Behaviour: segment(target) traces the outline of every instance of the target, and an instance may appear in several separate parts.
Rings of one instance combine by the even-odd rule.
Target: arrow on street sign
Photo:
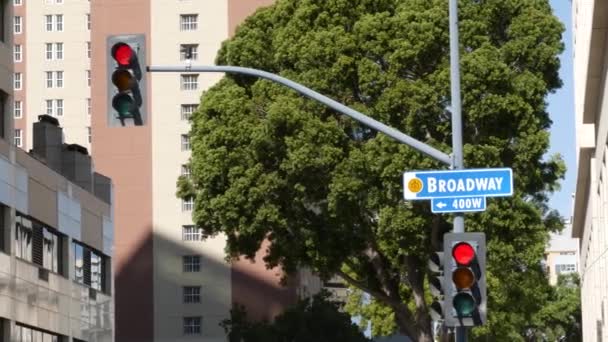
[[[471,212],[484,211],[486,208],[486,197],[479,196],[477,197],[462,197],[440,198],[436,198],[431,200],[431,208],[433,213],[441,213],[464,212]]]

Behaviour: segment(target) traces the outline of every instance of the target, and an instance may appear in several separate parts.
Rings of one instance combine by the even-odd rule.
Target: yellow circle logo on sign
[[[423,185],[422,181],[418,178],[412,178],[414,179],[410,179],[408,183],[408,189],[410,192],[417,193],[421,191],[423,187]]]

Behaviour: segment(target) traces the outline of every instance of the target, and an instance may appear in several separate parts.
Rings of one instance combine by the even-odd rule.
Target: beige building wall
[[[183,335],[183,318],[202,316],[200,341],[216,342],[225,341],[225,333],[218,323],[227,318],[231,305],[231,279],[230,266],[224,259],[225,237],[220,236],[202,241],[183,241],[182,226],[192,225],[191,210],[185,210],[176,195],[176,182],[182,171],[182,166],[188,162],[190,152],[182,144],[182,136],[190,132],[190,123],[182,114],[181,105],[198,105],[201,93],[220,79],[222,74],[199,74],[197,90],[180,90],[180,74],[151,74],[152,142],[154,249],[154,288],[155,306],[154,331],[156,341],[190,341],[192,337]],[[197,48],[197,58],[192,64],[212,65],[222,41],[228,38],[227,0],[187,1],[158,0],[151,2],[151,64],[156,65],[184,65],[185,61],[180,61],[180,44],[195,44]],[[183,255],[201,255],[201,272],[183,273],[182,259]],[[201,286],[201,303],[184,303],[183,286]],[[190,31],[180,30],[180,15],[197,14],[197,29]]]
[[[50,114],[56,117],[64,129],[65,140],[89,148],[88,129],[90,125],[90,113],[88,113],[88,100],[90,96],[90,87],[87,72],[90,68],[90,61],[87,44],[90,40],[90,30],[88,26],[88,16],[91,2],[82,0],[54,0],[29,1],[22,0],[25,24],[25,34],[23,46],[25,52],[24,67],[24,86],[22,91],[26,109],[22,120],[27,137],[22,148],[29,150],[32,146],[31,127],[39,115],[48,113],[46,100],[52,100],[54,108]],[[63,86],[58,88],[55,79],[52,88],[47,87],[46,71],[63,72]],[[62,31],[58,31],[55,22],[51,32],[46,29],[46,15],[52,15],[54,20],[61,14],[63,27]],[[46,43],[53,43],[53,55],[51,60],[46,59]],[[62,59],[57,59],[56,43],[63,44]],[[56,100],[63,100],[62,107],[63,114],[58,112]]]
[[[608,173],[607,161],[608,157],[608,56],[608,2],[601,0],[574,0],[572,4],[574,31],[574,78],[577,143],[577,183],[575,197],[573,221],[573,237],[580,238],[580,265],[583,332],[584,341],[595,342],[608,340],[608,252]]]

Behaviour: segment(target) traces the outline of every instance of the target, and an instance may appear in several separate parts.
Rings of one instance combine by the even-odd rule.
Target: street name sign
[[[431,209],[433,213],[442,213],[465,212],[469,212],[486,211],[486,197],[447,197],[445,198],[435,198],[431,200]]]
[[[489,169],[473,169],[405,172],[403,175],[404,197],[407,200],[424,200],[441,198],[466,197],[495,197],[512,196],[513,192],[513,185],[512,170],[509,168],[497,168]]]

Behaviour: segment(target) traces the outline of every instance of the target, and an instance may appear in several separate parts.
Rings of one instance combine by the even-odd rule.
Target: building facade
[[[39,115],[44,114],[55,117],[60,120],[68,141],[90,148],[90,117],[91,113],[90,92],[91,79],[90,70],[91,45],[90,40],[90,2],[86,0],[43,0],[39,1],[17,0],[9,0],[14,6],[13,26],[12,30],[14,39],[13,58],[15,73],[13,112],[15,124],[15,135],[20,137],[20,147],[27,151],[32,147],[31,127]]]
[[[557,285],[559,275],[579,272],[579,239],[570,237],[572,236],[572,227],[570,222],[567,222],[563,231],[559,234],[552,234],[548,245],[545,251],[545,263],[550,285]]]
[[[146,119],[143,126],[110,127],[108,123],[109,82],[108,63],[113,63],[109,56],[108,36],[142,33],[145,37],[145,64],[150,65],[186,65],[185,48],[192,51],[192,65],[212,65],[222,42],[233,34],[238,24],[260,7],[271,4],[272,0],[129,0],[91,0],[92,85],[91,89],[92,107],[93,153],[97,169],[111,177],[116,186],[115,200],[116,248],[114,262],[116,277],[116,340],[120,342],[185,341],[225,342],[226,336],[219,323],[227,318],[233,303],[244,304],[250,317],[259,319],[270,318],[280,312],[300,295],[317,291],[321,283],[303,271],[285,287],[280,284],[281,270],[267,270],[262,260],[266,246],[261,247],[255,264],[248,260],[225,261],[225,236],[205,238],[192,222],[193,201],[176,198],[176,183],[179,176],[187,176],[190,171],[187,166],[190,155],[189,118],[200,102],[201,93],[222,78],[221,74],[176,73],[172,74],[146,74]]]
[[[608,136],[608,2],[601,0],[573,0],[572,4],[574,48],[574,76],[577,172],[577,182],[575,195],[572,236],[580,239],[580,267],[582,303],[583,337],[585,341],[596,342],[608,340],[608,192],[607,144]]]

